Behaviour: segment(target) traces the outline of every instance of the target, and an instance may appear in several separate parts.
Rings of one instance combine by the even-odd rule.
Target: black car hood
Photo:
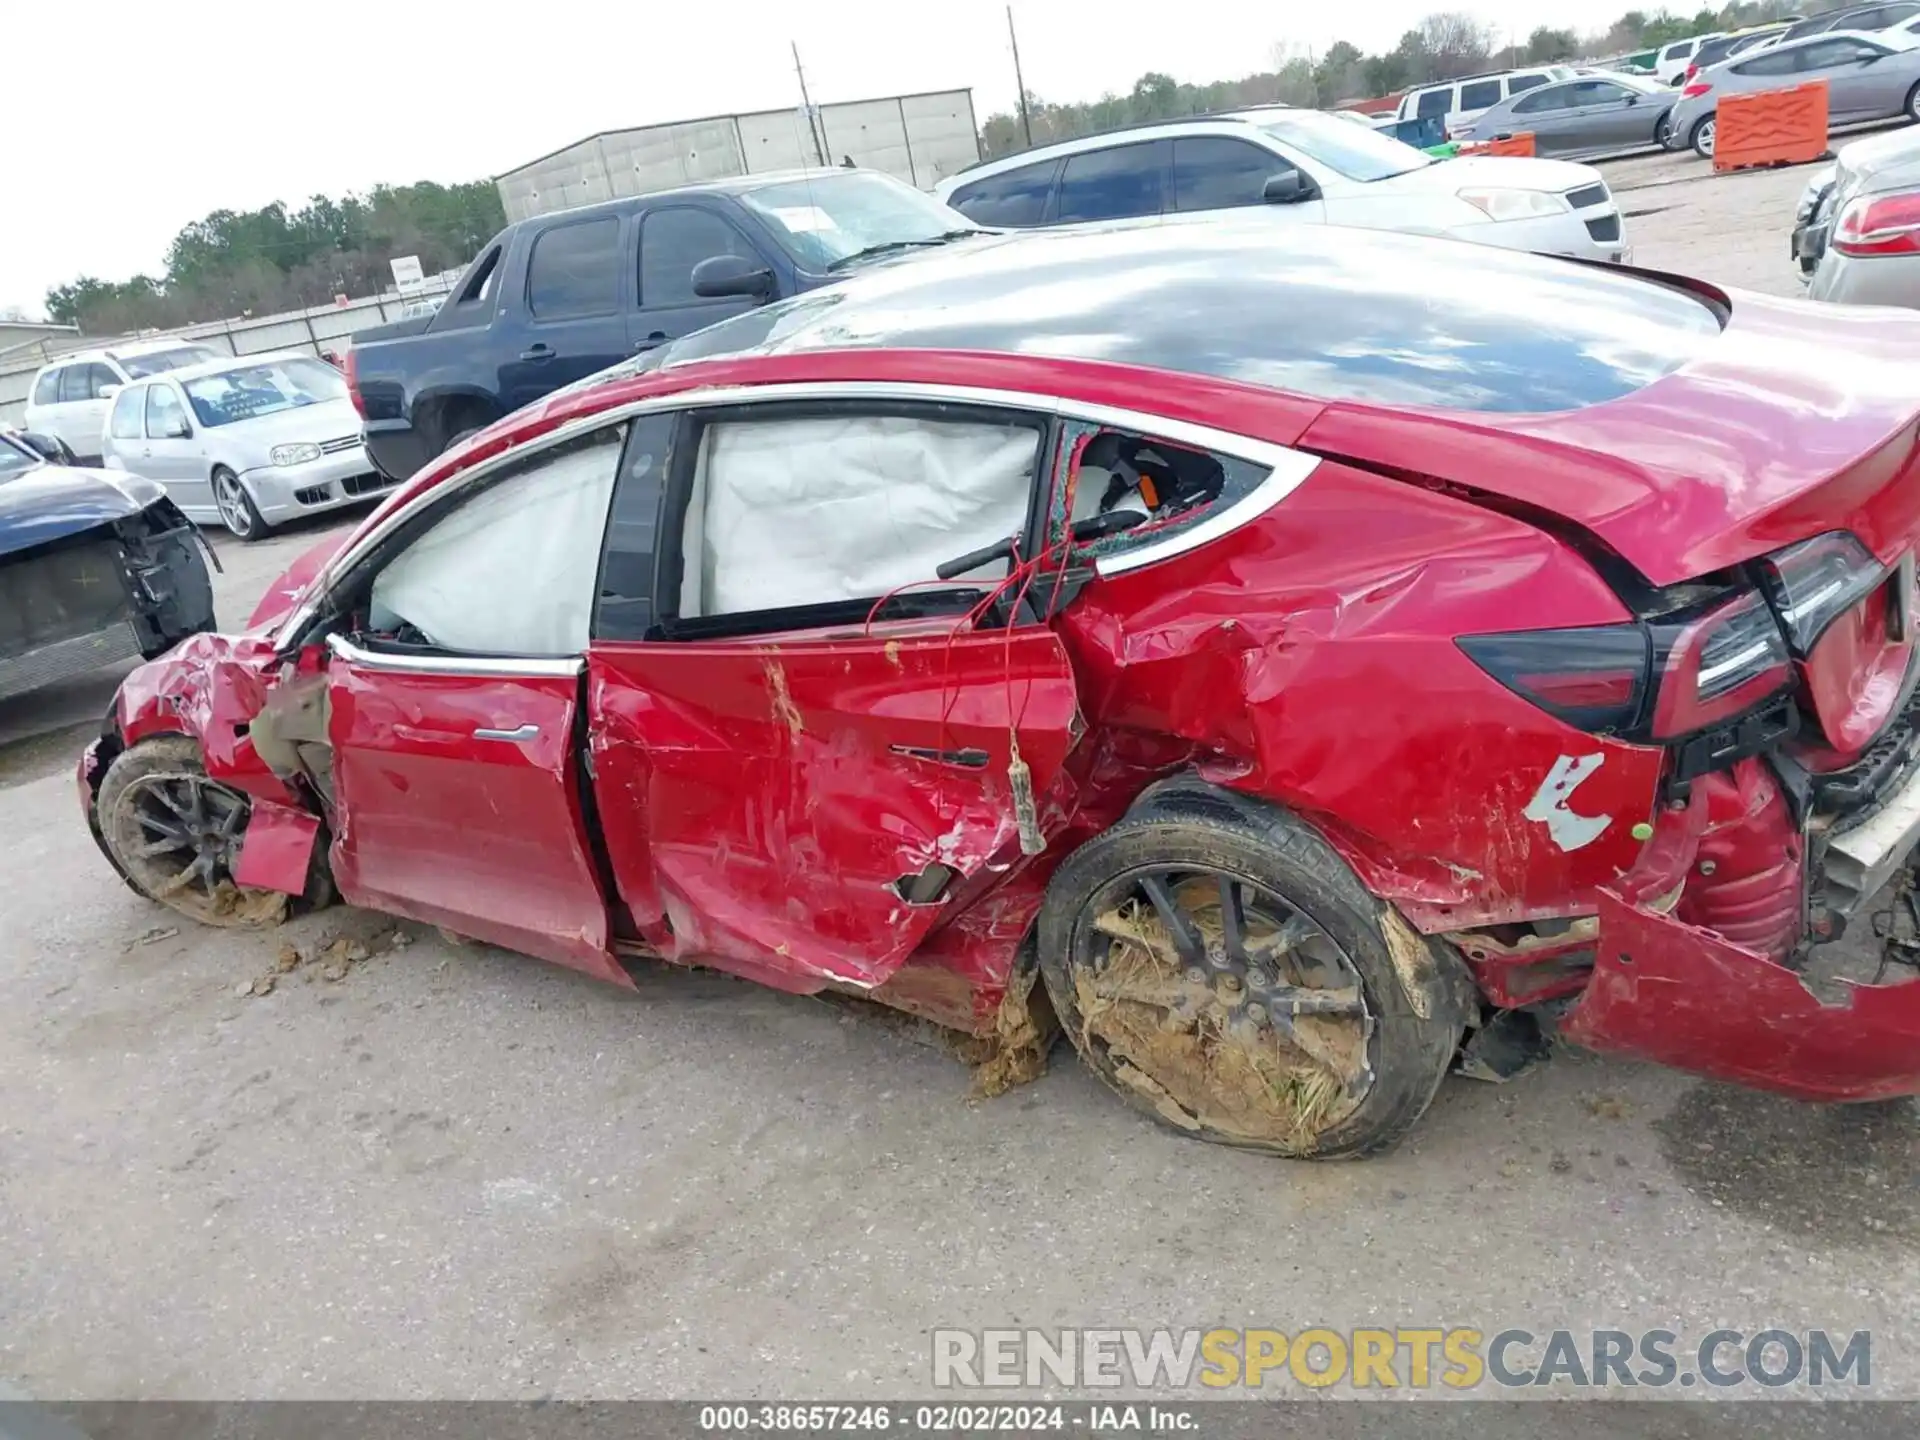
[[[50,465],[43,465],[0,483],[0,557],[100,525],[135,515],[164,496],[164,491],[154,482],[129,474]]]

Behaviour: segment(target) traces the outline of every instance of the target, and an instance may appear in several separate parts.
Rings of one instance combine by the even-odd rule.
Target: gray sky
[[[407,0],[315,0],[303,5],[212,0],[172,9],[141,0],[7,5],[5,98],[18,162],[30,127],[59,165],[24,165],[7,188],[0,257],[0,304],[39,313],[46,288],[88,273],[112,279],[160,271],[166,246],[182,226],[210,212],[427,179],[449,183],[496,174],[598,130],[799,103],[788,44],[797,40],[815,103],[970,85],[980,119],[1016,99],[1002,0],[558,0],[454,6]],[[1318,50],[1343,37],[1372,53],[1433,9],[1459,8],[1520,37],[1539,23],[1596,30],[1633,5],[1626,0],[1362,0],[1346,5],[1295,0],[1015,0],[1027,85],[1050,100],[1092,99],[1155,69],[1187,81],[1233,78],[1267,68],[1276,44]]]

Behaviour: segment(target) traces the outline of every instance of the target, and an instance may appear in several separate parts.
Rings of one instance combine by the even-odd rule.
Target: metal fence
[[[448,294],[459,272],[448,272],[428,279],[404,293],[392,293],[262,317],[236,318],[136,336],[98,337],[49,337],[0,354],[0,422],[21,425],[35,374],[50,361],[75,350],[111,349],[116,342],[170,338],[193,340],[239,355],[294,349],[318,356],[323,350],[339,351],[355,332],[401,318],[410,307]]]

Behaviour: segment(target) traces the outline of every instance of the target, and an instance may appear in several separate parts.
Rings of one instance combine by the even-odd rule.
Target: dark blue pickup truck
[[[510,226],[486,246],[435,313],[356,333],[345,369],[374,464],[391,479],[402,479],[463,437],[562,386],[755,306],[829,284],[863,263],[967,239],[980,228],[938,201],[880,172],[844,169],[740,177],[532,217]]]

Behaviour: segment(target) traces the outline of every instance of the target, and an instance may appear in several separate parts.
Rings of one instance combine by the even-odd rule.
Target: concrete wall
[[[163,333],[167,336],[200,341],[240,356],[276,350],[299,350],[316,356],[323,350],[341,351],[354,332],[400,318],[406,305],[448,293],[459,272],[429,278],[416,290],[354,300],[343,306],[330,305],[269,316],[214,322]],[[25,353],[0,359],[0,422],[21,425],[34,374],[47,362],[73,349],[111,349],[116,341],[134,337],[71,339],[50,347],[32,346]],[[142,341],[163,338],[162,333],[138,336]]]
[[[980,158],[970,89],[816,106],[817,136],[799,108],[671,123],[593,136],[498,177],[497,184],[509,222],[613,198],[649,193],[696,181],[820,164],[823,150],[828,165],[850,156],[856,164],[886,172],[923,190]]]

